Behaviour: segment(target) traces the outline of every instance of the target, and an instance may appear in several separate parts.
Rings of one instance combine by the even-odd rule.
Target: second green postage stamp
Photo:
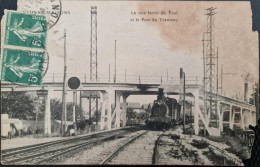
[[[3,49],[3,53],[1,75],[1,79],[2,81],[32,85],[40,85],[42,81],[43,67],[45,53],[43,52],[28,51],[12,49]]]

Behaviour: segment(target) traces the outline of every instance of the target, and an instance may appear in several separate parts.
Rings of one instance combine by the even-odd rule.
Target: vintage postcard
[[[1,24],[0,74],[1,78],[1,165],[155,165],[259,166],[259,122],[259,21],[260,0],[242,1],[140,1],[124,0],[120,1],[64,0],[19,0],[15,1],[1,1],[3,9],[0,14]]]

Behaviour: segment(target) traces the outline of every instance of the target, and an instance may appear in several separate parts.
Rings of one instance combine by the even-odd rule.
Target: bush
[[[183,134],[191,135],[195,135],[195,130],[193,128],[189,127],[190,128],[185,128],[185,133]]]
[[[214,141],[214,142],[218,142],[219,144],[219,142],[224,143],[228,142],[226,141],[228,140],[224,137],[219,136],[221,137],[214,136],[207,136],[208,139]]]
[[[237,156],[241,159],[245,159],[250,158],[250,154],[248,149],[247,147],[243,145],[238,141],[234,138],[231,138],[225,143],[231,147],[227,149],[226,150],[228,151],[235,154]]]
[[[234,161],[230,160],[224,155],[215,154],[213,150],[210,147],[208,152],[204,152],[203,155],[206,155],[214,164],[215,165],[221,166],[225,165],[229,165],[232,166],[236,165]]]
[[[208,147],[209,144],[204,140],[203,139],[201,140],[197,140],[193,139],[191,145],[199,149],[203,149]]]

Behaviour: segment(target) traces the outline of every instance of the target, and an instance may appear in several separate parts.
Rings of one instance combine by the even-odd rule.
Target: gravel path
[[[64,139],[64,137],[56,137],[42,138],[26,137],[20,137],[22,138],[17,138],[1,140],[1,148],[2,150],[25,146],[36,144],[44,143],[45,142],[49,142],[57,140]]]

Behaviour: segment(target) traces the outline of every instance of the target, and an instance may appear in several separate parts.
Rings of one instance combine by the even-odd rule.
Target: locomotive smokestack
[[[161,100],[164,94],[163,91],[164,89],[163,88],[159,88],[158,97],[157,95],[157,100]]]
[[[244,101],[246,101],[247,103],[248,99],[247,101],[248,97],[248,83],[245,83],[244,88]]]

